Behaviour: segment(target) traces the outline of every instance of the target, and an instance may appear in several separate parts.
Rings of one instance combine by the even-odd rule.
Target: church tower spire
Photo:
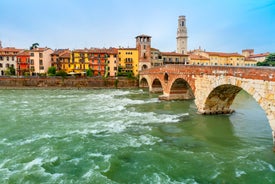
[[[186,20],[185,16],[179,16],[178,21],[177,38],[177,53],[183,54],[187,54],[187,33]]]

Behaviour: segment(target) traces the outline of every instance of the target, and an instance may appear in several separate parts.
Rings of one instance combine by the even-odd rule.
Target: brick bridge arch
[[[158,79],[161,84],[163,93],[159,98],[164,100],[179,99],[186,99],[195,98],[195,103],[198,109],[198,112],[202,114],[210,114],[231,113],[232,111],[230,107],[239,91],[244,90],[250,94],[258,103],[265,112],[273,133],[273,142],[275,146],[275,69],[271,68],[245,67],[211,66],[174,65],[165,65],[165,66],[153,68],[140,72],[140,80],[145,79],[148,81],[149,91],[154,91],[152,85],[154,80]],[[173,84],[180,79],[181,82],[177,89],[173,89]]]

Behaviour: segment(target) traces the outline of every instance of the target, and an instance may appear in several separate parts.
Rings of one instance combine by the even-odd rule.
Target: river
[[[189,184],[200,183],[275,183],[275,155],[272,149],[272,142],[271,129],[264,112],[253,98],[242,90],[234,101],[233,108],[237,111],[230,115],[224,115],[206,116],[197,114],[196,107],[193,100],[183,101],[159,101],[156,94],[149,94],[146,90],[132,89],[67,90],[45,90],[33,89],[31,90],[0,90],[0,183],[126,183],[168,183],[172,184],[184,183]]]

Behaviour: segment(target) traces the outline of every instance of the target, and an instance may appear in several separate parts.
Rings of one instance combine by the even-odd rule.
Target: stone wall
[[[1,78],[0,79],[0,88],[34,88],[32,87],[39,88],[134,88],[138,87],[138,81],[133,79],[121,78],[105,78],[107,79],[94,77],[88,78],[90,77],[84,78],[70,77],[62,79],[61,77],[31,77],[25,78],[7,77],[3,77]]]

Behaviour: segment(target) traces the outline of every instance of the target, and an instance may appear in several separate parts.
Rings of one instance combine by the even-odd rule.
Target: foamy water
[[[150,95],[147,91],[139,90],[0,90],[0,126],[0,183],[7,183],[260,183],[275,183],[275,156],[271,149],[272,145],[271,133],[269,125],[264,114],[255,101],[244,93],[240,95],[234,106],[236,113],[232,115],[204,116],[197,114],[193,101],[181,101],[163,102],[158,100],[157,95]],[[244,99],[246,103],[241,103]]]

